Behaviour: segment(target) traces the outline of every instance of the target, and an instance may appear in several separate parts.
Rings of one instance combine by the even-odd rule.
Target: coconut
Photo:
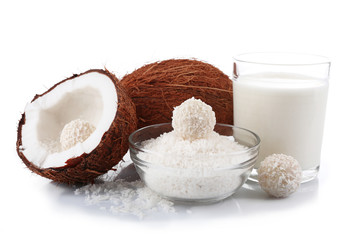
[[[126,153],[128,149],[128,137],[137,127],[136,109],[131,99],[121,86],[117,84],[118,80],[115,76],[106,70],[90,70],[84,73],[73,76],[58,83],[42,94],[36,96],[25,108],[18,126],[17,147],[18,155],[30,170],[42,176],[58,182],[71,183],[88,183],[100,175],[105,173],[118,163]]]
[[[126,89],[136,106],[136,110],[139,122],[137,127],[143,127],[148,125],[167,122],[171,122],[172,112],[174,108],[189,98],[194,97],[201,100],[212,107],[216,116],[217,122],[231,124],[233,123],[233,107],[232,82],[227,75],[217,68],[207,63],[192,59],[171,59],[145,65],[131,73],[126,75],[121,79],[120,84]]]

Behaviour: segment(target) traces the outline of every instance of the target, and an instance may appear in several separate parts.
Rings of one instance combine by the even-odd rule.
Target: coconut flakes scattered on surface
[[[105,175],[101,177],[99,183],[91,184],[82,187],[75,190],[75,195],[85,195],[85,200],[86,204],[99,206],[100,210],[105,210],[117,215],[121,214],[132,215],[136,216],[141,219],[150,213],[161,212],[170,213],[175,212],[174,203],[162,198],[144,185],[144,183],[140,180],[130,182],[123,179],[116,179],[114,172],[109,176]]]

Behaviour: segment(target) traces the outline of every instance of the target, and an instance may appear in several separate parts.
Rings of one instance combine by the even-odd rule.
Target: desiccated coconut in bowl
[[[216,202],[232,195],[244,184],[253,168],[257,158],[260,141],[257,135],[245,129],[225,124],[216,124],[215,115],[210,106],[199,100],[190,98],[174,109],[172,123],[156,124],[137,130],[129,136],[130,148],[130,155],[141,178],[148,187],[163,197],[174,201],[189,202]]]

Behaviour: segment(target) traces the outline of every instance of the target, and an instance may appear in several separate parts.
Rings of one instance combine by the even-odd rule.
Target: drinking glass
[[[330,62],[328,58],[321,56],[304,54],[264,52],[266,53],[250,53],[234,56],[233,70],[234,125],[248,129],[258,134],[261,140],[261,145],[258,159],[250,179],[257,180],[257,169],[264,158],[275,153],[281,153],[292,156],[300,162],[303,172],[302,182],[310,181],[317,176],[320,166],[321,150],[327,99]]]

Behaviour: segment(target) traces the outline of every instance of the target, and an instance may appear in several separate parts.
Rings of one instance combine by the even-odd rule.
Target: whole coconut
[[[201,100],[212,107],[215,113],[217,122],[231,124],[233,123],[233,106],[232,81],[222,71],[208,63],[192,59],[172,59],[148,64],[123,77],[120,83],[127,91],[133,102],[135,103],[138,120],[138,128],[158,123],[171,122],[172,112],[174,108],[189,98],[194,97]]]

